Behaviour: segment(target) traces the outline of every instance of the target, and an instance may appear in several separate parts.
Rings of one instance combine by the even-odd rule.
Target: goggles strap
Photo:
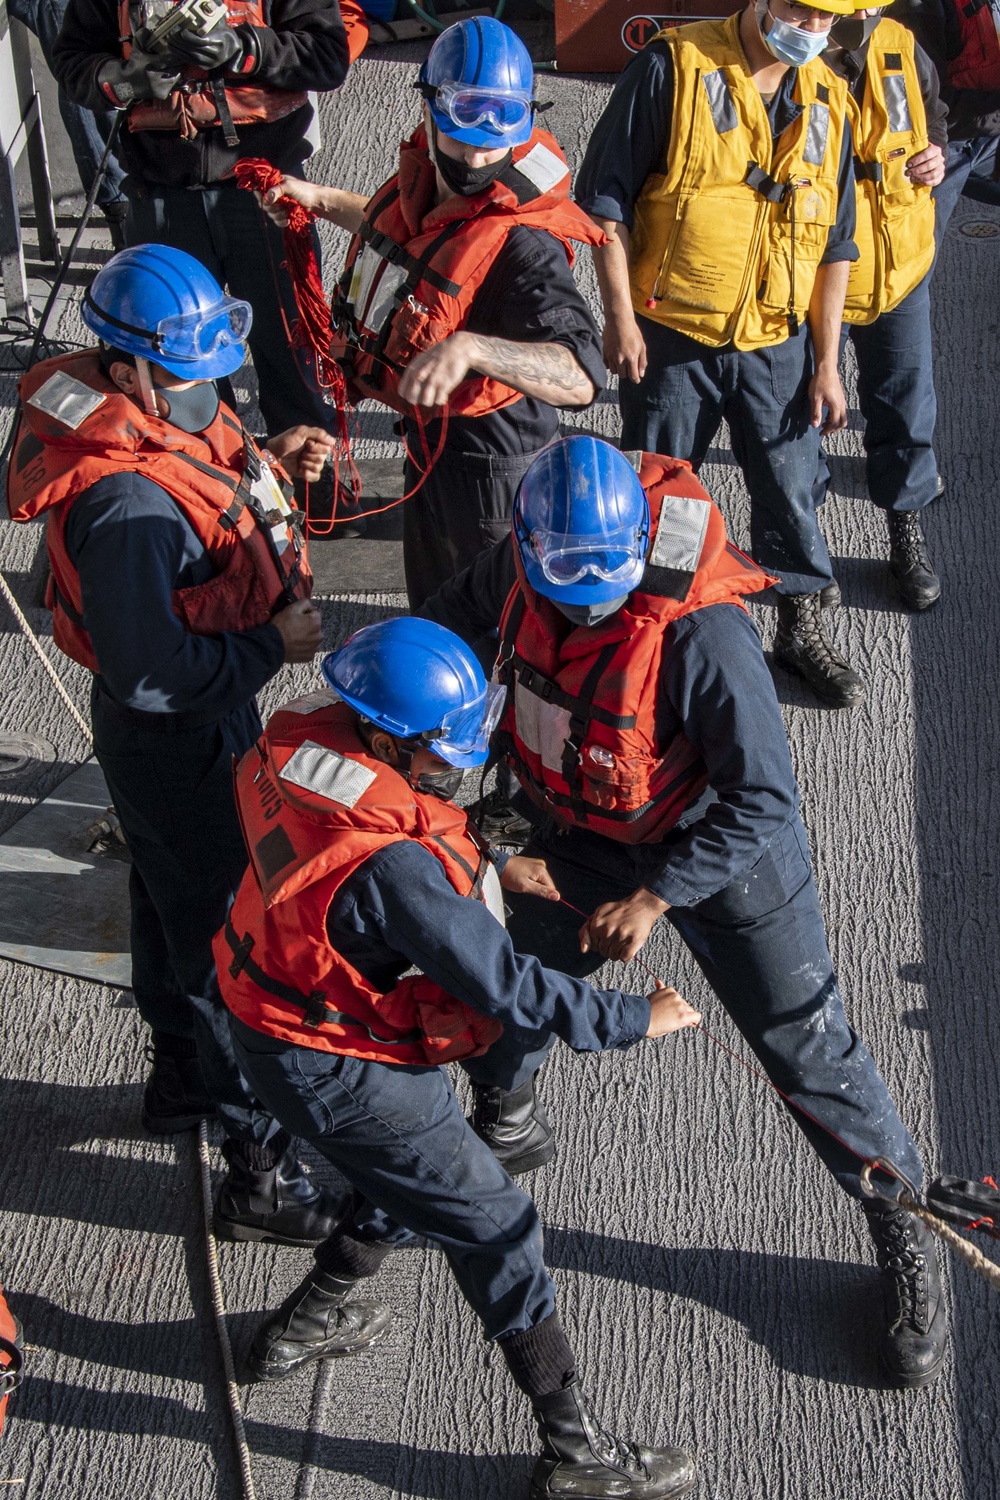
[[[149,362],[145,357],[135,355],[135,365],[140,393],[144,410],[148,416],[158,419],[160,415],[156,400]]]

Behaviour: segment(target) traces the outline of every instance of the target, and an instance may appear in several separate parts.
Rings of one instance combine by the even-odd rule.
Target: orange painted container
[[[653,12],[642,11],[634,0],[555,0],[556,61],[560,72],[620,72],[637,52],[661,29],[703,19],[712,19],[731,14],[743,6],[730,0],[660,0],[660,8]]]

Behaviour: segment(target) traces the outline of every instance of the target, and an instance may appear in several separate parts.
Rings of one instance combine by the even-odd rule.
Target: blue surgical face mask
[[[574,625],[588,627],[601,622],[617,612],[627,602],[628,594],[616,599],[590,605],[578,605],[562,604],[553,600],[560,612]]]
[[[768,0],[757,0],[755,11],[762,38],[767,49],[777,60],[791,67],[799,67],[819,57],[828,45],[829,31],[814,32],[808,31],[776,18],[770,13]],[[770,19],[770,29],[765,32],[765,19]]]

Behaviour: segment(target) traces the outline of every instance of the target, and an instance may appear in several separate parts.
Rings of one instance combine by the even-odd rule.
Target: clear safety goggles
[[[468,129],[487,126],[502,135],[516,132],[530,121],[534,107],[531,91],[501,91],[459,83],[448,82],[428,91],[434,102],[452,121],[457,128]]]
[[[421,737],[433,750],[439,741],[461,753],[485,748],[501,717],[507,689],[501,684],[488,683],[483,700],[471,709],[467,706],[450,711],[443,716],[440,726],[436,731],[425,732]]]
[[[171,315],[159,320],[152,346],[170,353],[173,357],[199,359],[209,356],[226,347],[245,342],[252,324],[253,312],[249,303],[229,297],[224,297],[210,308]]]
[[[564,534],[537,529],[530,533],[529,543],[546,579],[554,585],[563,586],[573,584],[590,575],[610,584],[630,579],[644,551],[644,544],[638,527],[629,527],[610,534],[568,537]]]

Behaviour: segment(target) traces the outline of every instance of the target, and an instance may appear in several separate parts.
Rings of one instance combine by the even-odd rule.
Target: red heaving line
[[[331,310],[324,291],[310,231],[315,216],[296,201],[286,196],[279,200],[289,213],[284,233],[286,264],[294,289],[298,318],[291,335],[293,345],[313,352],[319,387],[330,395],[336,414],[336,445],[333,456],[335,487],[333,512],[325,528],[310,522],[309,532],[329,534],[337,520],[337,501],[344,491],[359,501],[363,485],[350,449],[349,404],[344,373],[333,351]],[[263,194],[282,184],[284,175],[263,158],[243,158],[236,163],[235,176],[239,188]],[[424,483],[443,449],[447,428],[446,408],[433,454],[428,451],[421,419],[417,416],[425,465],[415,486],[398,500],[365,514],[375,516],[410,499]],[[340,464],[346,468],[347,484],[340,485]]]

